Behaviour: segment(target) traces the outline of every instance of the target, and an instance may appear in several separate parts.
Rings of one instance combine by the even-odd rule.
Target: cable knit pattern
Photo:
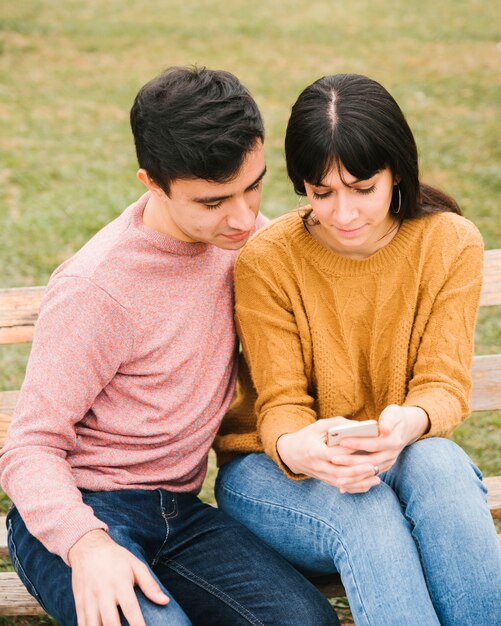
[[[56,270],[50,281],[41,308],[26,375],[0,463],[2,486],[17,506],[31,533],[42,541],[48,549],[66,559],[69,548],[89,530],[106,527],[83,502],[78,488],[102,491],[135,488],[198,492],[205,477],[208,451],[233,394],[236,375],[236,338],[233,321],[233,267],[237,253],[202,243],[185,243],[145,227],[141,218],[149,193],[93,237],[79,252]]]
[[[293,478],[276,453],[276,440],[283,434],[296,431],[320,418],[341,415],[355,420],[377,419],[383,408],[392,403],[423,408],[428,413],[432,427],[427,436],[447,436],[467,416],[474,331],[482,281],[483,243],[477,228],[465,218],[446,212],[404,222],[390,243],[365,260],[343,257],[323,246],[309,235],[297,211],[279,218],[255,236],[238,257],[235,270],[236,320],[245,358],[253,377],[251,383],[246,366],[241,368],[237,396],[222,424],[216,444],[220,465],[237,453],[265,450]]]

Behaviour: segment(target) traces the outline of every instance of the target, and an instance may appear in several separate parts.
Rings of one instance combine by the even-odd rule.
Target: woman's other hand
[[[378,422],[380,433],[378,437],[354,437],[342,439],[342,444],[330,447],[326,444],[328,427],[355,422],[343,417],[336,417],[320,420],[294,433],[282,435],[277,442],[277,450],[284,464],[294,473],[304,475],[321,480],[338,488],[343,493],[362,493],[379,484],[378,474],[388,470],[396,461],[401,451],[428,431],[429,427],[429,419],[425,411],[418,407],[404,407],[397,405],[390,405],[381,412]]]
[[[331,455],[331,462],[336,465],[340,465],[346,468],[354,468],[359,465],[364,466],[368,463],[372,465],[373,474],[378,474],[388,470],[393,466],[402,450],[407,446],[416,441],[429,430],[430,425],[427,413],[419,407],[404,407],[392,404],[386,407],[381,413],[378,420],[379,436],[370,438],[343,438],[342,454]],[[359,492],[357,481],[345,486],[341,489],[351,493]]]
[[[322,481],[339,488],[343,491],[349,491],[343,487],[356,485],[357,492],[367,491],[373,486],[379,484],[380,480],[374,473],[372,462],[368,460],[366,464],[339,465],[332,462],[333,455],[345,458],[353,455],[353,451],[341,445],[327,447],[327,430],[331,427],[355,422],[340,416],[319,420],[313,424],[307,426],[296,432],[283,435],[277,440],[277,451],[284,464],[295,474],[302,474]]]

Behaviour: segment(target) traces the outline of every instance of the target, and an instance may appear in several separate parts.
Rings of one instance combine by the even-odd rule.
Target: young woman
[[[501,558],[479,471],[460,448],[446,438],[467,415],[474,330],[481,286],[483,250],[481,235],[450,197],[420,182],[414,137],[397,103],[379,83],[359,75],[326,76],[305,89],[293,107],[285,139],[287,169],[297,193],[308,196],[309,206],[281,217],[250,240],[239,257],[235,271],[237,325],[252,382],[243,368],[239,394],[221,429],[217,445],[221,467],[216,486],[217,501],[222,509],[241,521],[299,568],[313,574],[340,572],[356,624],[376,626],[491,626],[501,620]],[[335,446],[326,445],[329,427],[354,424],[370,419],[378,420],[379,434],[374,437],[348,437]]]

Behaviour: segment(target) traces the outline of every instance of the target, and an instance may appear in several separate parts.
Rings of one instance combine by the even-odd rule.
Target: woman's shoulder
[[[443,246],[444,241],[446,241],[450,250],[456,248],[461,251],[465,246],[476,245],[483,247],[483,239],[476,225],[471,221],[465,217],[451,212],[437,212],[417,218],[412,221],[415,228],[422,231],[423,236],[426,242],[431,246],[441,244]]]

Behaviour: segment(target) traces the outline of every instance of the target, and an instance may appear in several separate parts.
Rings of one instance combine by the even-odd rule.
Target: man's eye
[[[215,209],[217,209],[221,207],[223,203],[223,201],[221,201],[215,204],[205,204],[205,207],[210,210]]]

